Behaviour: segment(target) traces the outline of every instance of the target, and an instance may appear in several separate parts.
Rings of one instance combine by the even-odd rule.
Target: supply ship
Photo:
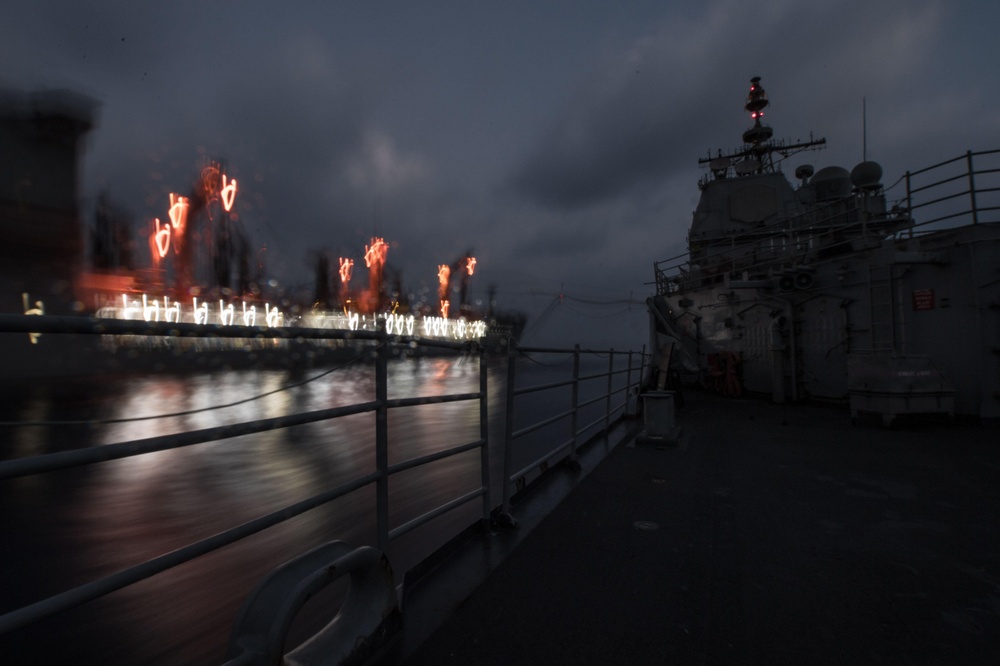
[[[160,216],[137,225],[128,211],[114,203],[106,189],[97,198],[93,227],[85,226],[80,194],[82,151],[86,135],[94,128],[98,102],[68,90],[25,92],[0,89],[0,223],[4,241],[0,248],[0,356],[4,369],[0,385],[27,379],[170,370],[180,372],[266,366],[305,367],[356,356],[355,334],[383,333],[451,342],[483,341],[496,348],[519,335],[525,320],[519,313],[495,311],[492,286],[487,304],[471,302],[469,283],[477,262],[471,252],[449,264],[437,264],[437,300],[425,298],[419,289],[404,290],[400,276],[386,261],[390,243],[373,236],[360,257],[339,257],[336,272],[326,250],[313,250],[316,271],[313,290],[286,288],[266,273],[266,247],[250,238],[240,206],[240,186],[224,161],[206,161],[192,181],[159,198]],[[305,343],[288,329],[330,329],[345,334]],[[367,270],[368,285],[351,280],[355,260]],[[19,322],[25,314],[45,325],[27,330]]]
[[[891,188],[897,199],[888,196],[879,164],[866,159],[850,169],[801,163],[794,167],[796,187],[784,175],[787,160],[824,147],[825,139],[791,142],[772,139],[773,131],[762,119],[769,100],[759,77],[753,77],[745,107],[753,122],[738,149],[698,160],[708,172],[699,183],[701,194],[688,234],[688,253],[654,264],[656,294],[648,298],[651,342],[663,386],[695,381],[729,395],[760,394],[779,402],[819,399],[849,403],[853,418],[873,413],[890,426],[898,416],[914,414],[966,415],[983,419],[1000,419],[1000,176],[1000,150],[969,152],[924,169],[905,173]]]

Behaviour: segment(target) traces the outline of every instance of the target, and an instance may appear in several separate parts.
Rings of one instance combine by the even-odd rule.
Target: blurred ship
[[[654,264],[656,294],[647,299],[652,347],[663,386],[696,381],[730,395],[749,393],[768,395],[776,402],[821,399],[849,402],[853,416],[871,412],[890,425],[897,416],[917,413],[964,414],[986,419],[1000,418],[1000,226],[997,222],[1000,150],[972,152],[901,177],[906,189],[897,203],[888,202],[879,164],[865,159],[850,171],[834,165],[817,170],[803,163],[793,171],[800,184],[794,188],[781,170],[783,160],[824,146],[824,138],[792,143],[772,139],[773,130],[761,120],[769,101],[758,77],[754,77],[745,106],[753,121],[738,149],[699,160],[709,173],[699,182],[701,196],[688,233],[688,254]]]
[[[146,232],[152,265],[142,269],[137,258],[147,243],[136,243],[133,217],[104,191],[97,197],[93,228],[82,223],[80,179],[83,141],[95,124],[97,101],[67,90],[34,92],[0,91],[0,235],[0,315],[80,316],[260,328],[276,326],[388,330],[391,317],[396,333],[462,340],[483,337],[492,349],[516,340],[525,324],[522,314],[496,311],[492,291],[486,308],[468,305],[468,282],[476,261],[471,255],[443,268],[440,315],[429,307],[409,308],[398,273],[391,285],[384,277],[387,243],[376,237],[366,251],[369,285],[348,291],[346,278],[340,290],[330,286],[330,265],[323,256],[317,266],[316,296],[311,307],[305,294],[285,290],[266,278],[264,263],[239,225],[235,207],[237,180],[227,180],[224,163],[207,163],[185,196],[171,193],[163,224],[157,217]],[[2,380],[136,371],[198,371],[262,365],[314,365],[357,353],[357,345],[342,340],[310,341],[273,339],[267,336],[186,338],[149,335],[80,335],[0,332]],[[460,296],[449,318],[448,303],[453,291]],[[434,320],[432,332],[414,324]]]

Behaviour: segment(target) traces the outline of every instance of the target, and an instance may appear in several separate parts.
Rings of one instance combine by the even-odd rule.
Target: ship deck
[[[930,420],[902,422],[890,431],[874,421],[853,426],[846,408],[782,405],[692,392],[676,415],[682,433],[676,446],[636,445],[636,422],[613,434],[602,461],[577,472],[558,470],[556,482],[514,508],[521,525],[515,532],[494,531],[474,539],[408,593],[404,601],[404,636],[383,662],[407,664],[688,663],[728,664],[997,663],[1000,645],[1000,431],[995,427]]]

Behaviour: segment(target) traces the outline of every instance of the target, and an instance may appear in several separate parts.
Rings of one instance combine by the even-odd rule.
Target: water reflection
[[[0,482],[0,526],[10,547],[5,549],[0,610],[7,611],[163,554],[311,496],[374,469],[374,414],[359,415],[139,456],[61,472]],[[238,607],[254,584],[274,566],[324,541],[337,538],[359,544],[375,542],[372,489],[363,489],[206,557],[0,639],[0,653],[39,663],[219,663]],[[57,419],[82,421],[77,424],[6,428],[3,458],[119,442],[373,400],[376,391],[372,365],[354,365],[286,390],[274,392],[291,381],[280,371],[251,370],[180,377],[163,376],[137,377],[82,388],[70,395],[41,395],[7,403],[7,420],[50,422]],[[474,401],[390,410],[390,463],[479,439],[478,404]],[[479,456],[475,451],[433,464],[428,470],[401,474],[390,481],[392,527],[479,485]],[[431,358],[392,362],[389,372],[389,398],[478,391],[479,367],[475,360]],[[399,575],[444,540],[424,529],[389,552]],[[432,527],[438,531],[474,521],[479,508],[472,506]],[[495,387],[504,373],[490,372]],[[502,415],[502,405],[495,404],[493,414]]]
[[[52,473],[0,482],[0,528],[6,540],[0,576],[0,611],[8,611],[166,553],[314,495],[375,469],[373,412]],[[327,540],[340,539],[356,544],[375,544],[374,488],[365,488],[207,556],[0,639],[0,651],[9,663],[221,663],[235,613],[252,587],[273,567]],[[144,438],[375,400],[375,376],[371,364],[356,364],[336,371],[303,377],[272,370],[231,371],[183,376],[146,376],[24,392],[0,405],[0,420],[42,424],[4,428],[0,457],[10,458]],[[388,420],[390,465],[479,439],[479,403],[472,401],[392,409]],[[481,486],[480,453],[472,450],[390,478],[390,529]],[[389,398],[478,392],[479,370],[477,359],[413,358],[391,362],[388,372]],[[481,515],[481,503],[474,501],[391,543],[389,556],[398,576]],[[490,368],[490,472],[494,488],[501,488],[505,363]],[[516,428],[569,408],[569,388],[519,398]],[[566,438],[569,424],[561,422],[525,438],[514,455],[515,469]],[[568,378],[567,366],[527,365],[519,370],[519,387]],[[580,425],[591,420],[600,403],[581,414]],[[603,389],[598,386],[582,392],[583,399]]]

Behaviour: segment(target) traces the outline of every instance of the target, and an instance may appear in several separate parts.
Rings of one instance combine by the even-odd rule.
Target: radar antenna
[[[744,146],[727,154],[720,152],[714,157],[699,159],[699,165],[708,164],[716,178],[726,178],[730,164],[736,174],[741,176],[774,171],[773,153],[778,152],[783,158],[795,152],[825,145],[825,139],[811,140],[805,142],[787,143],[783,141],[772,141],[773,129],[762,123],[764,111],[769,105],[767,94],[760,82],[761,77],[753,76],[745,107],[754,122],[753,126],[745,131],[742,136]]]

